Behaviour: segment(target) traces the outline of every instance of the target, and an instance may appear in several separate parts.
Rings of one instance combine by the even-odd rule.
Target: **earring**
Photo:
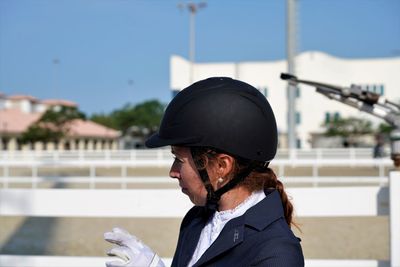
[[[224,181],[225,180],[221,177],[219,177],[217,181],[219,182],[217,183],[223,183]]]

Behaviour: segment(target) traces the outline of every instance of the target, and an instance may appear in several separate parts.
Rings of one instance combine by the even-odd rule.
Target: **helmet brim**
[[[202,138],[200,136],[196,136],[188,138],[172,138],[174,139],[168,138],[164,138],[159,135],[159,133],[155,133],[147,139],[145,143],[146,147],[151,148],[155,148],[173,145],[191,146],[195,146],[200,142]]]

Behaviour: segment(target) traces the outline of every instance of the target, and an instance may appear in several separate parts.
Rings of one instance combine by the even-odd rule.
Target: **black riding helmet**
[[[146,142],[146,146],[152,148],[173,145],[192,147],[211,147],[235,156],[255,162],[268,164],[275,156],[277,148],[277,127],[273,112],[266,98],[254,87],[244,82],[224,77],[213,77],[195,83],[179,92],[167,107],[162,120],[159,131],[150,137]],[[217,208],[219,199],[221,195],[232,188],[245,178],[253,170],[253,166],[239,174],[226,185],[215,192],[210,185],[207,172],[203,170],[198,170],[208,192],[207,207],[212,208]]]

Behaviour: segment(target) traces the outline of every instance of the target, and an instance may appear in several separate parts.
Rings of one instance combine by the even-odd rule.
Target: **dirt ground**
[[[103,233],[117,226],[125,228],[136,235],[163,257],[172,257],[176,243],[181,219],[111,218],[60,218],[38,217],[4,217],[0,218],[0,254],[45,255],[88,256],[105,256],[106,251],[112,246],[103,240]],[[371,217],[297,218],[297,222],[301,230],[293,228],[296,235],[302,239],[303,252],[306,258],[359,259],[370,259],[389,260],[389,229],[387,216]]]

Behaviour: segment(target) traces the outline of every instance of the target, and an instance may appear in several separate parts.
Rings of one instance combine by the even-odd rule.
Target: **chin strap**
[[[215,191],[210,181],[209,175],[204,167],[198,166],[196,163],[196,167],[199,173],[201,179],[207,191],[207,198],[205,207],[207,211],[215,212],[218,208],[220,199],[223,194],[232,189],[245,179],[260,163],[255,162],[251,162],[249,166],[237,174],[236,173],[235,177],[222,187]],[[263,167],[268,166],[268,163],[265,163]],[[193,152],[192,155],[193,158]]]

